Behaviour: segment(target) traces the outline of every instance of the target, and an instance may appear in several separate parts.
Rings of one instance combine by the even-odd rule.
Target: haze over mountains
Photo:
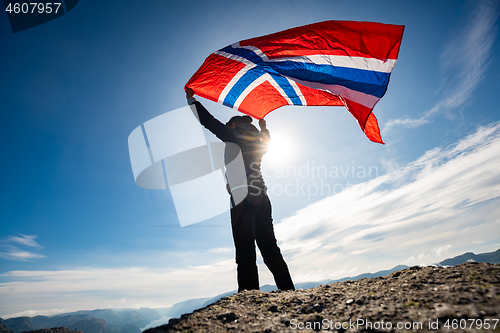
[[[167,309],[151,309],[147,308],[137,309],[101,309],[86,311],[80,311],[51,316],[20,317],[5,319],[0,319],[0,333],[18,333],[47,328],[64,326],[72,330],[80,330],[86,333],[139,333],[146,328],[158,326],[167,322],[171,318],[177,318],[186,313],[202,308],[236,292],[231,291],[224,294],[211,298],[192,299],[177,303]],[[458,256],[441,261],[437,266],[454,266],[466,262],[500,263],[500,249],[494,252],[479,254],[468,252]],[[393,272],[409,268],[404,265],[399,265],[391,269],[372,273],[368,273],[336,280],[327,280],[315,282],[297,283],[296,289],[308,289],[320,286],[348,280],[354,281],[359,279],[385,276]],[[264,285],[260,289],[267,292],[276,290],[276,286]]]

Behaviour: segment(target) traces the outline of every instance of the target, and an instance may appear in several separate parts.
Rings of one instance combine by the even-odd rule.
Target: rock
[[[386,331],[451,332],[460,330],[460,323],[468,323],[467,332],[482,332],[479,325],[500,317],[500,264],[472,263],[466,263],[453,267],[411,267],[383,277],[340,282],[305,290],[273,292],[246,291],[224,298],[192,313],[183,315],[180,319],[172,319],[168,324],[144,331],[144,333],[185,332],[260,332],[333,331],[342,332]],[[500,329],[500,322],[495,329]],[[403,325],[399,330],[397,325]]]

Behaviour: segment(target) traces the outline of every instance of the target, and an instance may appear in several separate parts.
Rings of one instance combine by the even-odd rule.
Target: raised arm
[[[267,127],[266,121],[263,119],[259,119],[259,126],[261,129],[262,142],[267,145],[269,145],[271,141],[270,137],[270,133]]]
[[[221,140],[225,142],[234,142],[235,140],[234,134],[231,128],[218,120],[212,115],[206,109],[203,105],[194,98],[194,91],[190,88],[186,88],[186,97],[189,105],[194,105],[197,111],[197,115],[195,114],[202,125],[206,128]]]

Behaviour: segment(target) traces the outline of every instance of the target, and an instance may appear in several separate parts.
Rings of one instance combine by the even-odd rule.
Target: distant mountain
[[[176,303],[170,308],[166,311],[165,310],[165,315],[174,318],[180,317],[182,314],[193,311],[192,309],[197,309],[201,307],[208,301],[212,301],[214,299],[209,297],[207,298],[192,299]]]
[[[136,327],[138,328],[146,326],[151,320],[146,319],[140,312],[132,310],[127,310],[119,313],[119,315],[123,322],[126,322],[127,327],[127,331],[129,332],[134,328],[132,327]],[[125,333],[123,330],[123,328],[121,333]]]
[[[15,333],[15,331],[10,328],[9,327],[5,325],[4,321],[1,317],[0,320],[0,333]]]
[[[98,318],[82,318],[82,319],[74,321],[69,327],[70,330],[80,330],[84,332],[93,333],[109,333],[108,328],[104,319]]]
[[[128,316],[128,312],[130,311],[134,311],[140,313],[141,315],[148,323],[152,321],[160,319],[162,317],[157,309],[145,308],[141,308],[139,309],[133,309],[135,310],[127,309],[115,310],[122,319],[122,320],[126,320],[126,316]]]
[[[393,269],[379,271],[374,273],[365,273],[352,277],[347,277],[335,280],[330,280],[324,281],[319,284],[315,285],[314,287],[316,287],[322,284],[330,284],[338,282],[350,281],[354,281],[365,278],[372,278],[385,276],[397,271],[409,268],[409,266],[403,265],[399,265],[392,268]],[[310,285],[312,283],[303,283],[306,285]],[[312,288],[312,287],[307,287],[309,288],[307,289]],[[300,285],[302,284],[297,284]],[[307,288],[302,288],[305,289]]]
[[[31,322],[30,317],[18,317],[16,318],[12,318],[3,320],[4,325],[8,326],[8,327],[16,332],[32,331],[34,328]]]
[[[234,290],[229,292],[217,296],[213,298],[212,298],[201,305],[199,308],[202,308],[208,305],[216,302],[221,299],[225,297],[230,296],[236,293],[236,290]]]
[[[49,328],[37,330],[29,332],[30,333],[84,333],[80,330],[77,330],[71,331],[66,327],[57,327],[53,328]]]
[[[55,316],[54,317],[70,315],[84,315],[92,317],[104,319],[108,327],[121,329],[124,325],[132,325],[138,327],[143,327],[150,322],[162,318],[156,309],[141,308],[139,309],[106,309],[86,310],[63,314]],[[130,327],[128,329],[130,332]]]
[[[455,266],[465,262],[471,262],[469,261],[478,262],[489,263],[493,264],[496,263],[500,263],[500,249],[496,250],[498,251],[487,253],[483,253],[477,255],[471,252],[468,252],[464,254],[457,256],[453,258],[447,259],[439,263],[440,266]]]
[[[141,329],[136,326],[131,324],[128,324],[121,328],[121,333],[140,333],[141,331]]]
[[[81,314],[65,314],[48,317],[49,316],[37,316],[30,319],[33,327],[30,331],[54,327],[66,327],[72,330],[81,330],[85,332],[102,333],[109,333],[108,328],[104,319],[95,317],[83,313]],[[14,327],[11,327],[18,332],[23,332],[22,330],[18,330]]]
[[[9,328],[16,333],[26,332],[48,328],[61,327],[65,327],[71,330],[80,330],[86,333],[140,333],[140,328],[145,326],[152,321],[161,318],[158,312],[154,309],[122,309],[118,310],[104,309],[97,309],[89,311],[80,311],[52,316],[36,316],[32,318],[28,317],[22,317],[7,319],[0,322],[2,324]],[[4,331],[0,331],[0,333],[4,333]]]
[[[84,316],[103,319],[107,325],[118,326],[122,326],[126,323],[122,323],[122,319],[116,314],[114,310],[110,309],[98,309],[94,310],[85,310],[61,314],[50,317],[44,317],[44,319],[50,321],[48,322],[53,322],[59,320],[63,321],[67,321],[68,316]],[[33,317],[32,321],[36,319],[38,317]],[[43,325],[40,324],[36,326]],[[42,324],[46,326],[47,328],[46,324]],[[60,326],[65,326],[64,324]]]
[[[15,331],[9,328],[9,327],[2,323],[0,323],[0,333],[15,333]]]

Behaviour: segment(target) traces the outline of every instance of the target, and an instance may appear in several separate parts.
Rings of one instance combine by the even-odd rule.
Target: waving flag
[[[256,118],[262,118],[271,111],[284,105],[311,106],[344,106],[353,115],[368,138],[374,142],[383,143],[377,121],[371,110],[386,92],[390,74],[396,62],[405,26],[366,22],[338,21],[326,21],[283,31],[265,36],[244,40],[224,48],[210,55],[185,86],[194,90],[197,95],[227,106]]]

